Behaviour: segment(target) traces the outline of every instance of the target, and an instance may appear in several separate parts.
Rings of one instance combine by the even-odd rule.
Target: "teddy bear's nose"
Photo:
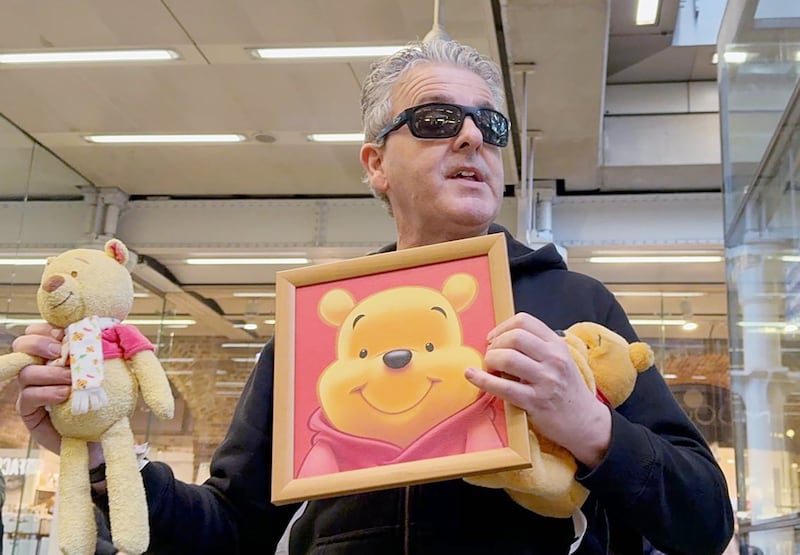
[[[57,289],[64,284],[64,278],[59,275],[53,275],[41,286],[47,293],[51,293]]]
[[[403,369],[411,361],[412,355],[411,350],[401,349],[393,350],[388,352],[383,355],[383,360],[386,366],[392,369],[397,370]]]

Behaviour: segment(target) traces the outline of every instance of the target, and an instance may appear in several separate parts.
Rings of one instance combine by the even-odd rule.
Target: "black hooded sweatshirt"
[[[732,534],[733,518],[725,480],[704,440],[677,404],[658,371],[653,367],[640,374],[631,397],[612,412],[612,440],[605,459],[594,469],[579,468],[577,479],[592,492],[582,509],[588,520],[588,530],[577,554],[642,554],[642,536],[658,549],[669,554],[714,555],[722,552]],[[516,505],[504,491],[472,486],[459,479],[313,501],[302,507],[302,514],[292,522],[289,545],[290,554],[375,555],[426,554],[566,554],[573,537],[572,520],[541,517]],[[273,411],[273,346],[271,340],[265,347],[239,401],[229,431],[212,459],[210,479],[204,485],[189,485],[176,480],[168,466],[153,461],[142,469],[150,512],[152,554],[272,553],[299,505],[276,506],[270,503]],[[553,329],[564,329],[579,321],[596,321],[632,341],[638,340],[625,314],[611,293],[595,279],[569,271],[553,244],[534,251],[514,240],[504,229],[493,224],[489,233],[506,233],[515,309],[534,315]]]

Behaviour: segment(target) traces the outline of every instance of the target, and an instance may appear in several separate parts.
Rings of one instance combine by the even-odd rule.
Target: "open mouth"
[[[397,411],[389,411],[381,409],[369,401],[364,394],[365,384],[356,387],[351,390],[351,393],[358,393],[367,405],[374,410],[380,413],[388,415],[396,415],[405,413],[410,411],[421,404],[429,394],[435,385],[439,383],[442,380],[428,377],[429,382],[429,386],[425,393],[416,401],[408,407]]]
[[[462,179],[470,181],[479,182],[483,181],[482,177],[477,171],[464,169],[458,171],[451,175],[451,179]]]

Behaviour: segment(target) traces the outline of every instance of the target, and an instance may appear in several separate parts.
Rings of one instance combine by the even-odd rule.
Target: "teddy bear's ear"
[[[51,256],[46,259],[46,263],[45,264],[46,266],[51,264],[53,260],[55,260],[56,257]]]
[[[111,257],[124,267],[129,260],[129,251],[123,242],[117,239],[111,239],[105,244],[104,251],[107,256]]]
[[[456,312],[461,312],[467,309],[472,303],[477,295],[478,285],[477,279],[472,275],[464,273],[459,273],[451,276],[445,281],[442,290],[443,295],[448,299],[453,306]]]
[[[339,327],[356,304],[354,297],[347,291],[343,289],[333,289],[324,294],[320,301],[318,309],[321,319],[328,324],[335,327]]]
[[[648,344],[641,342],[635,342],[630,344],[629,351],[630,357],[633,364],[637,371],[642,372],[654,364],[654,354],[651,348]]]

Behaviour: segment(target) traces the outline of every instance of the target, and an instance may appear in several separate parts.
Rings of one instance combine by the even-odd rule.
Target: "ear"
[[[117,261],[120,265],[125,266],[129,260],[129,252],[124,243],[117,239],[111,239],[105,244],[104,251],[106,255]]]
[[[465,310],[470,306],[477,295],[478,285],[477,280],[474,276],[464,273],[460,273],[450,276],[445,282],[442,289],[443,295],[449,300],[457,312],[461,312]]]
[[[366,143],[361,147],[360,154],[360,160],[370,184],[375,191],[379,193],[385,193],[388,189],[388,182],[383,167],[383,158],[384,150],[374,143]]]
[[[642,372],[654,364],[654,354],[651,348],[648,344],[641,342],[635,342],[630,344],[629,349],[629,354],[634,367],[638,372]]]
[[[353,296],[347,291],[343,289],[332,289],[324,294],[318,306],[318,311],[321,319],[329,325],[336,327],[340,326],[356,304]]]

